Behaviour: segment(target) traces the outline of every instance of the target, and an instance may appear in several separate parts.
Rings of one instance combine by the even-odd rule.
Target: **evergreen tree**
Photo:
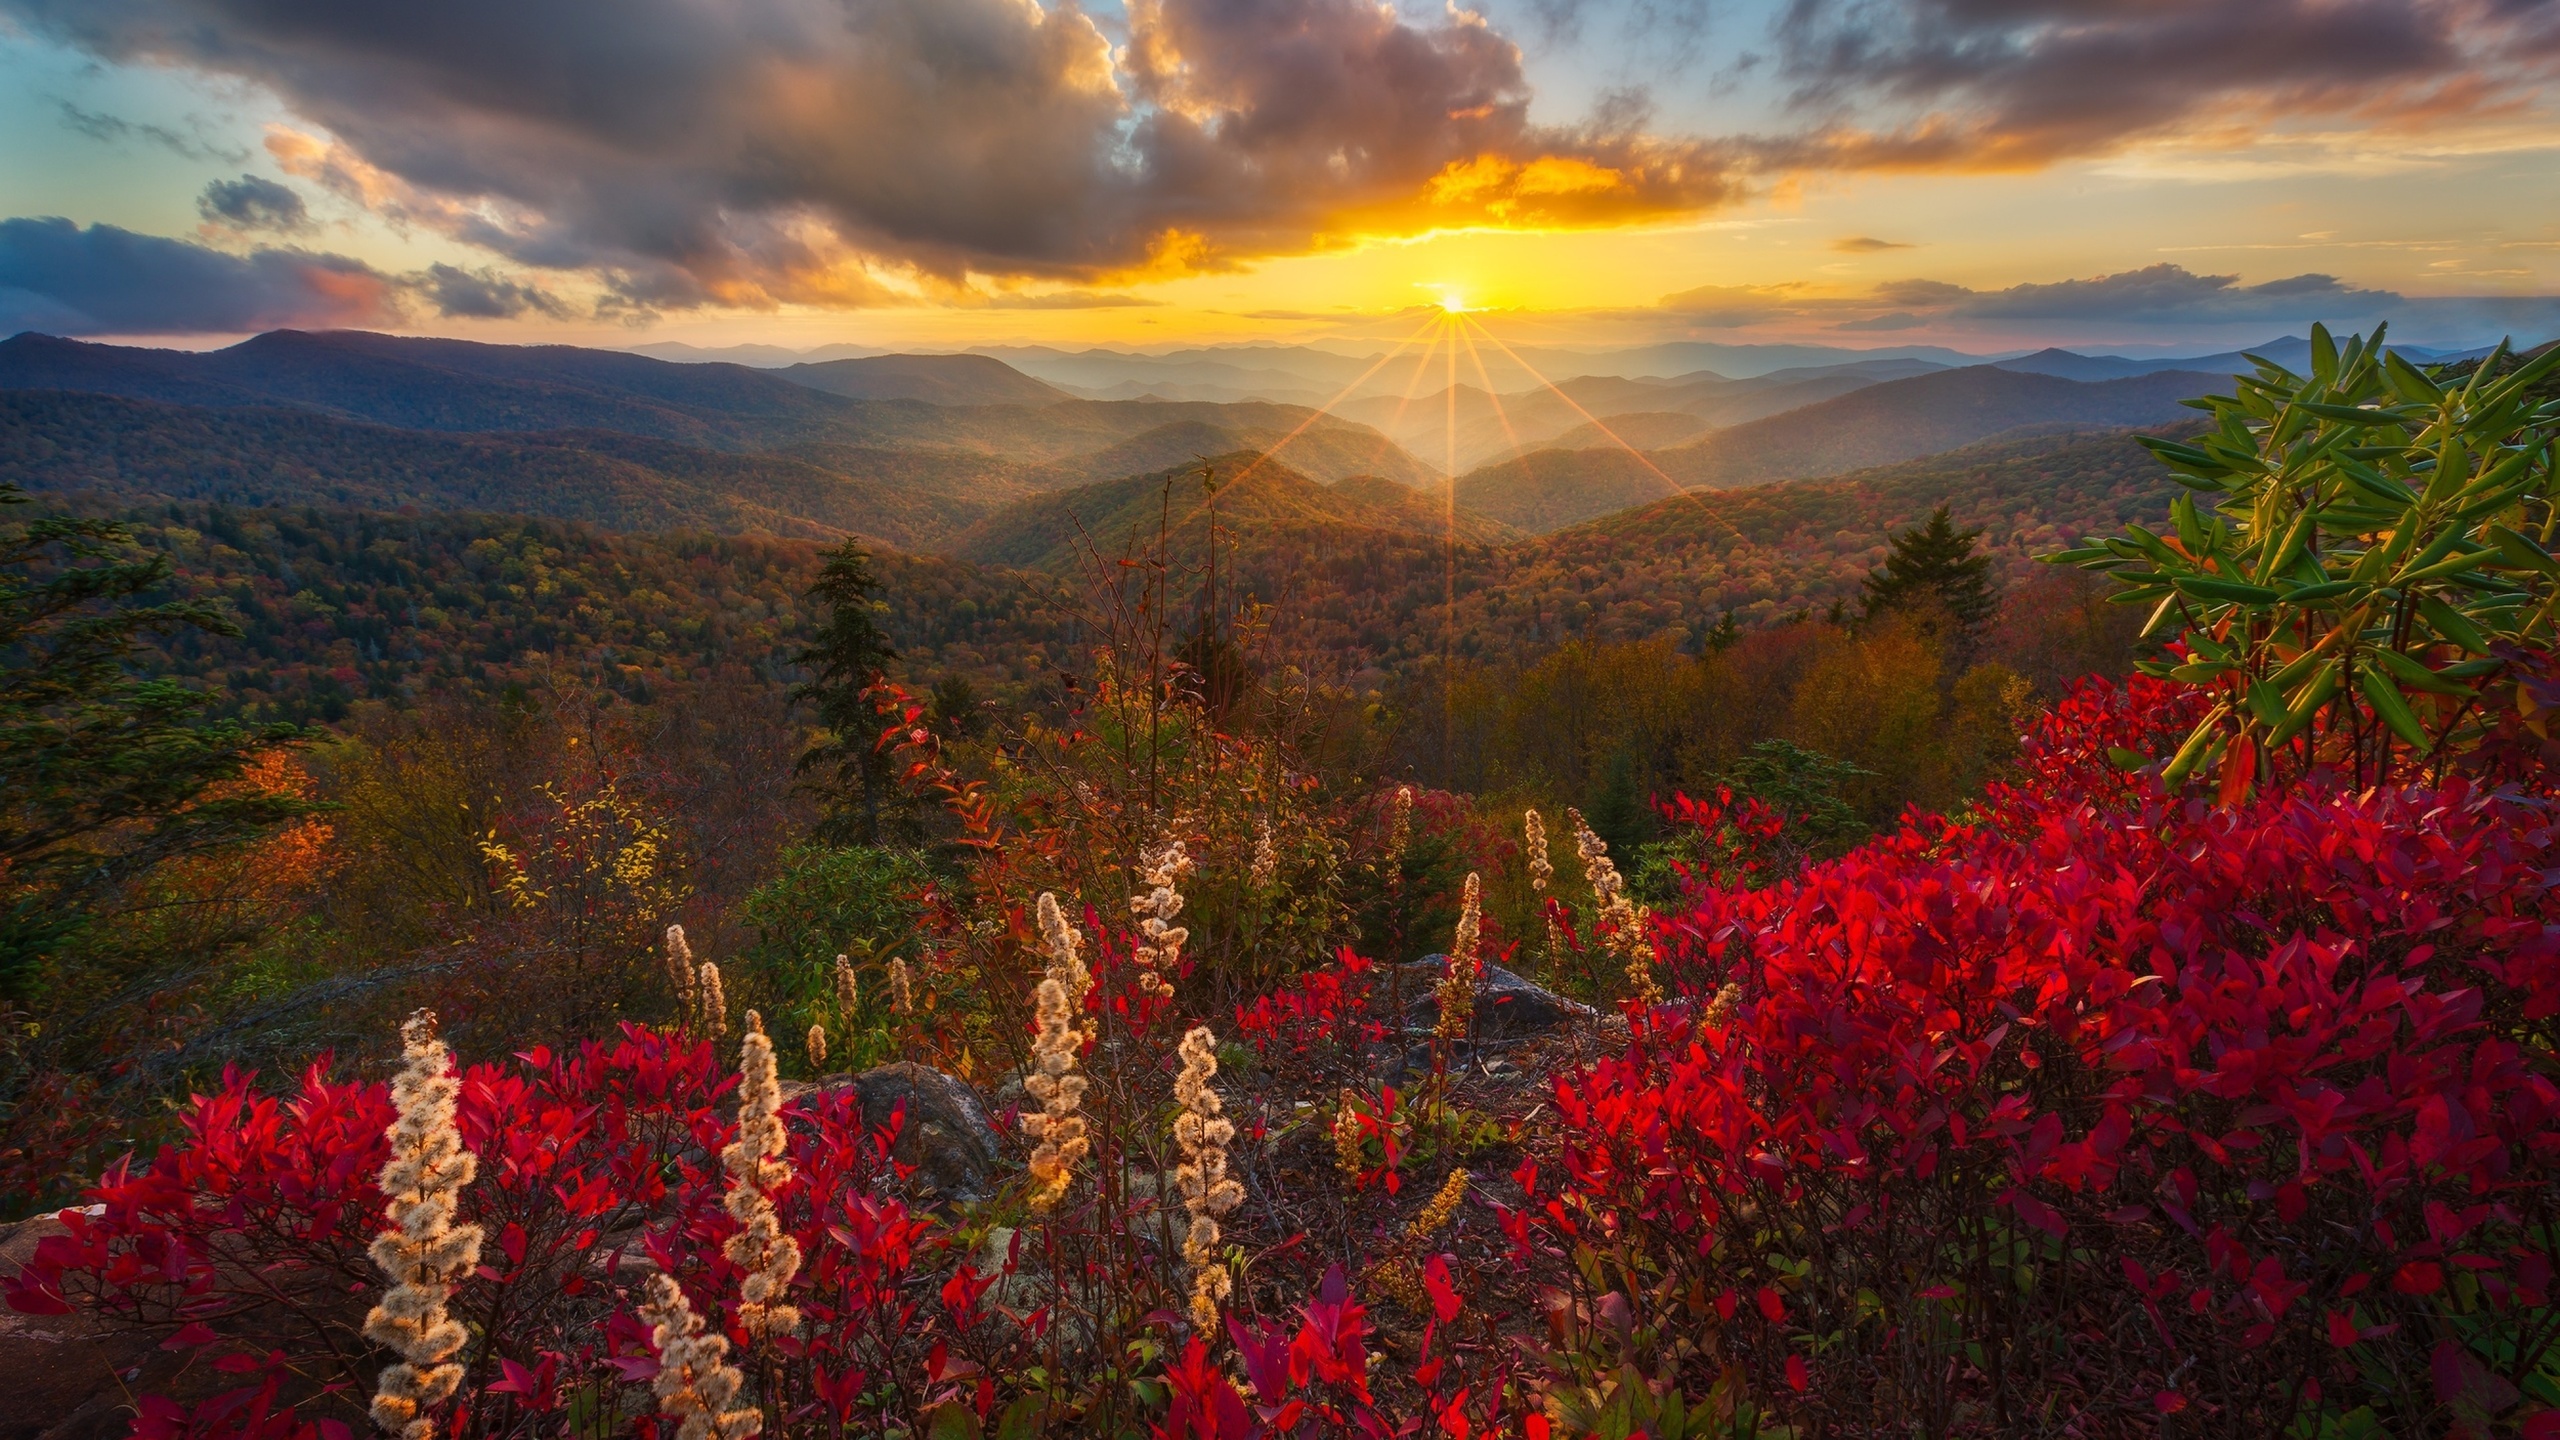
[[[1864,608],[1869,617],[1893,610],[1908,610],[1932,604],[1942,609],[1955,628],[1957,649],[1966,649],[1995,616],[1999,599],[1991,581],[1989,557],[1974,553],[1981,530],[1956,531],[1947,504],[1939,505],[1925,524],[1895,535],[1884,564],[1866,578]]]
[[[1706,633],[1704,644],[1708,653],[1720,653],[1728,649],[1740,639],[1740,631],[1732,610],[1725,609],[1718,624]]]
[[[791,690],[790,699],[811,705],[826,734],[797,760],[797,771],[818,777],[810,783],[826,808],[816,834],[829,843],[879,845],[889,831],[913,831],[914,821],[893,791],[891,755],[877,743],[884,723],[866,692],[884,678],[886,666],[898,657],[876,617],[885,610],[867,552],[851,539],[828,553],[819,579],[806,593],[827,611],[815,643],[794,658],[812,669],[811,677]]]
[[[0,534],[0,797],[0,997],[23,998],[45,988],[47,963],[117,910],[136,885],[169,861],[257,838],[312,807],[286,796],[218,793],[259,752],[299,740],[298,727],[201,721],[210,695],[137,672],[145,640],[188,633],[236,637],[240,629],[223,610],[201,601],[143,602],[171,578],[166,556],[138,553],[121,523],[50,515]],[[17,485],[0,482],[0,507],[28,504]],[[122,963],[112,948],[83,943],[94,963]]]

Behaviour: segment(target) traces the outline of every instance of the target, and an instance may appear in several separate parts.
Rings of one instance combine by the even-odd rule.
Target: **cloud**
[[[356,258],[295,247],[265,247],[241,254],[185,240],[145,235],[100,223],[81,228],[65,218],[0,219],[0,335],[28,328],[69,335],[239,334],[278,328],[315,329],[389,327],[404,324],[421,308],[446,318],[509,318],[530,314],[564,316],[568,309],[547,292],[496,272],[439,264],[409,275],[388,274]]]
[[[1840,332],[1892,332],[1926,327],[1931,323],[1930,319],[1905,311],[1894,311],[1883,314],[1834,324],[1828,328]]]
[[[271,0],[0,0],[0,16],[110,62],[185,67],[272,90],[300,120],[269,143],[286,174],[362,203],[395,227],[427,229],[522,268],[585,274],[627,315],[673,308],[979,303],[1031,281],[1092,290],[1435,229],[1599,227],[1699,215],[1786,176],[1825,170],[2023,168],[2176,135],[2221,148],[2302,126],[2425,128],[2515,112],[2560,60],[2547,5],[2491,0],[1785,0],[1760,50],[1727,66],[1779,86],[1783,108],[1753,133],[1701,138],[1656,133],[1642,88],[1603,91],[1580,124],[1537,121],[1520,47],[1474,10],[1353,0],[1126,0],[1110,34],[1072,0],[458,0],[433,7]],[[1611,9],[1621,30],[1655,59],[1710,32],[1707,0],[1632,0]],[[1585,0],[1532,0],[1530,26],[1566,43],[1584,25]],[[142,133],[123,121],[65,110],[103,137]],[[1849,254],[1898,242],[1846,237]]]
[[[1861,254],[1916,248],[1911,242],[1898,242],[1866,236],[1853,236],[1834,239],[1830,248],[1840,253]]]
[[[1034,294],[996,294],[980,302],[985,308],[1041,311],[1155,307],[1165,303],[1160,300],[1115,292],[1065,291]]]
[[[280,183],[245,173],[237,181],[211,181],[197,203],[199,210],[209,225],[237,232],[268,231],[285,234],[305,232],[315,227],[301,195]]]
[[[1971,319],[2222,323],[2259,320],[2282,321],[2319,317],[2350,319],[2376,314],[2404,303],[2404,297],[2390,291],[2357,289],[2325,274],[2306,274],[2242,287],[2237,275],[2200,275],[2165,261],[2142,269],[2091,278],[2040,284],[2028,283],[1988,292],[1966,292],[1951,302],[1951,314]]]
[[[1808,286],[1704,287],[1665,296],[1648,312],[1616,312],[1610,317],[1655,333],[1750,329],[1771,333],[1883,333],[1930,330],[1952,337],[2074,336],[2152,334],[2186,339],[2228,331],[2267,331],[2319,321],[2360,329],[2385,320],[2407,340],[2479,342],[2499,334],[2543,338],[2560,331],[2560,298],[2548,296],[2407,296],[2393,291],[2354,287],[2329,274],[2307,273],[2245,285],[2237,275],[2197,274],[2171,262],[2104,275],[1980,290],[1931,278],[1888,281],[1857,291],[1823,292]]]
[[[103,223],[82,228],[62,218],[0,219],[0,332],[34,327],[70,334],[238,333],[279,327],[322,328],[396,324],[403,317],[400,283],[358,260],[292,248],[269,248],[238,256],[190,242],[139,234]]]
[[[2486,0],[1789,0],[1775,25],[1776,71],[1804,128],[1763,147],[1769,162],[1818,168],[2024,168],[2112,150],[2182,128],[2215,129],[2244,138],[2308,118],[2346,119],[2370,126],[2416,128],[2513,110],[2550,77],[2548,62],[2529,53],[2542,6],[2502,5]]]
[[[422,293],[443,318],[513,319],[532,312],[555,318],[566,315],[566,307],[544,290],[504,277],[489,269],[469,270],[438,262],[409,283]]]
[[[181,65],[270,87],[311,127],[287,172],[364,198],[396,224],[424,226],[525,266],[590,272],[635,307],[889,304],[994,279],[1092,282],[1216,269],[1368,235],[1462,225],[1591,226],[1694,213],[1742,193],[1718,146],[1642,133],[1640,104],[1621,96],[1579,127],[1533,123],[1520,49],[1468,10],[1412,22],[1375,0],[1128,0],[1126,44],[1118,46],[1076,5],[1015,0],[507,0],[460,0],[441,6],[271,4],[271,0],[0,0],[0,13],[111,62]]]
[[[107,112],[87,110],[66,99],[56,102],[64,127],[103,143],[114,144],[137,139],[160,147],[188,160],[217,159],[236,164],[248,158],[246,152],[214,145],[197,136],[188,136],[158,124],[132,122]]]

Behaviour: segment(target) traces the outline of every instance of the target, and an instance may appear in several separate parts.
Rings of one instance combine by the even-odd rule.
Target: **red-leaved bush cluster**
[[[1015,1198],[942,1214],[910,1207],[893,1124],[869,1128],[851,1088],[812,1089],[783,1106],[789,1172],[769,1197],[802,1259],[783,1296],[804,1318],[796,1335],[756,1338],[742,1325],[720,1153],[737,1135],[736,1078],[710,1044],[648,1032],[463,1070],[457,1126],[479,1169],[461,1204],[486,1241],[450,1306],[473,1336],[440,1436],[674,1436],[651,1396],[659,1359],[639,1310],[658,1272],[722,1335],[767,1435],[1389,1437],[2015,1436],[2560,1437],[2560,1312],[2550,1301],[2560,1237],[2560,800],[2532,769],[2361,791],[2318,769],[2249,797],[2174,790],[2120,762],[2192,727],[2192,693],[2141,679],[2082,687],[2040,723],[2014,776],[1963,818],[1917,816],[1839,861],[1715,864],[1651,930],[1670,1003],[1628,1010],[1624,1044],[1552,1078],[1539,1111],[1507,1121],[1524,1152],[1498,1213],[1514,1273],[1421,1252],[1440,1219],[1342,1221],[1337,1255],[1303,1231],[1269,1237],[1217,1334],[1196,1333],[1170,1308],[1116,1332],[1097,1321],[1165,1251],[1154,1201],[1085,1187],[1051,1219],[1023,1218]],[[21,1312],[87,1311],[203,1354],[228,1388],[140,1404],[136,1435],[310,1440],[352,1434],[386,1357],[361,1331],[384,1282],[365,1252],[384,1219],[385,1087],[335,1078],[324,1059],[279,1098],[236,1073],[191,1108],[179,1144],[107,1173],[5,1289]],[[1271,1075],[1334,1073],[1384,1033],[1372,967],[1348,952],[1237,1015]],[[1303,1099],[1297,1132],[1348,1205],[1401,1201],[1398,1094]],[[1671,808],[1742,851],[1770,838],[1768,817],[1720,798]],[[1415,1326],[1381,1326],[1367,1305],[1391,1300]]]
[[[898,1124],[868,1129],[852,1089],[811,1091],[785,1106],[792,1176],[771,1196],[803,1259],[787,1295],[803,1319],[797,1335],[753,1344],[738,1318],[741,1270],[723,1250],[739,1226],[725,1209],[718,1153],[735,1137],[734,1076],[721,1070],[711,1046],[628,1026],[617,1040],[561,1055],[541,1050],[464,1070],[456,1124],[480,1166],[464,1197],[465,1217],[486,1231],[481,1264],[451,1303],[472,1334],[466,1378],[435,1433],[454,1436],[676,1435],[650,1394],[660,1366],[639,1312],[649,1275],[664,1271],[732,1343],[766,1434],[975,1436],[1147,1429],[1172,1437],[1416,1433],[1371,1393],[1366,1313],[1336,1266],[1289,1326],[1229,1319],[1257,1398],[1246,1408],[1193,1335],[1186,1356],[1138,1386],[1154,1408],[1101,1425],[1056,1372],[1058,1337],[1083,1325],[1061,1290],[1027,1282],[1011,1307],[993,1293],[1034,1259],[1019,1242],[992,1256],[960,1244],[965,1233],[898,1197],[907,1170],[891,1157]],[[39,1316],[83,1311],[163,1338],[237,1382],[189,1403],[143,1396],[133,1434],[148,1440],[344,1440],[369,1429],[360,1417],[386,1356],[361,1336],[364,1314],[384,1285],[365,1252],[385,1222],[379,1172],[394,1111],[385,1085],[332,1080],[324,1057],[285,1098],[261,1094],[238,1072],[184,1116],[183,1137],[146,1166],[117,1165],[4,1285],[11,1308]],[[1420,1360],[1405,1374],[1446,1433],[1466,1434],[1471,1395],[1426,1338]],[[1423,1281],[1443,1326],[1460,1312],[1445,1260],[1433,1258]],[[1505,1385],[1477,1392],[1474,1413],[1498,1413]]]
[[[1625,1051],[1553,1087],[1565,1127],[1550,1183],[1507,1225],[1522,1253],[1561,1252],[1655,1365],[1650,1376],[1746,1387],[1772,1417],[1808,1434],[2560,1436],[2560,1312],[2550,1301],[2560,1237],[2560,830],[2548,777],[2466,778],[2361,792],[2322,772],[2227,806],[2120,769],[2109,750],[2158,753],[2196,720],[2192,691],[2141,679],[2081,687],[2031,737],[2018,775],[1962,821],[1912,816],[1891,836],[1763,890],[1699,888],[1656,932],[1681,1000],[1635,1021]]]

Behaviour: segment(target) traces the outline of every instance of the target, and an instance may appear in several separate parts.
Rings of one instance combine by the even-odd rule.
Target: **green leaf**
[[[2249,685],[2246,695],[2246,701],[2251,712],[2262,724],[2272,729],[2282,724],[2287,717],[2287,710],[2281,690],[2263,678]]]
[[[2421,750],[2428,748],[2429,741],[2424,729],[2393,682],[2380,667],[2368,666],[2359,672],[2359,687],[2377,716],[2404,741]]]
[[[2442,390],[2395,351],[2385,350],[2383,362],[2386,376],[2393,390],[2408,402],[2433,406],[2440,405],[2444,398]]]
[[[2333,580],[2299,587],[2283,593],[2282,599],[2286,604],[2301,605],[2315,604],[2348,594],[2362,588],[2358,581],[2351,580]]]
[[[2470,620],[2440,598],[2429,596],[2419,600],[2420,613],[2434,632],[2474,655],[2486,654],[2489,648],[2487,639]]]
[[[2171,582],[2181,591],[2201,600],[2266,606],[2283,599],[2283,593],[2270,587],[2215,576],[2197,575],[2174,575]]]
[[[2334,467],[2356,487],[2393,508],[2394,513],[2416,501],[2416,495],[2397,481],[2366,465],[2340,457]]]
[[[2468,687],[2444,680],[2422,663],[2398,651],[2386,648],[2372,652],[2403,685],[2429,692],[2469,698],[2476,693]]]
[[[2193,730],[2172,758],[2163,773],[2163,782],[2173,787],[2183,782],[2202,762],[2218,735],[2220,723],[2229,713],[2228,704],[2217,704]]]
[[[2376,427],[2399,423],[2404,417],[2393,411],[2367,409],[2360,407],[2312,401],[2296,401],[2299,410],[2322,419],[2353,426]]]
[[[2560,578],[2560,563],[2532,539],[2506,527],[2493,525],[2489,527],[2490,539],[2510,568],[2536,572],[2549,577]]]
[[[2327,706],[2337,690],[2341,667],[2337,660],[2331,658],[2292,695],[2284,720],[2269,735],[2267,744],[2270,749],[2286,744],[2308,727]]]
[[[984,1427],[969,1406],[954,1399],[935,1408],[927,1418],[926,1431],[927,1440],[980,1440]]]
[[[2394,588],[2403,588],[2475,568],[2487,562],[2499,552],[2485,548],[2447,556],[2422,567],[2407,571],[2394,578]]]
[[[1045,1427],[1045,1406],[1041,1396],[1026,1394],[1016,1398],[999,1417],[994,1440],[1033,1440]]]

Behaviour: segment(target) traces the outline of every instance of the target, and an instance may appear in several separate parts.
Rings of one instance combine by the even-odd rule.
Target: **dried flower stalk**
[[[1139,926],[1142,938],[1133,955],[1139,969],[1137,983],[1140,992],[1157,998],[1170,998],[1174,991],[1170,976],[1178,971],[1181,947],[1188,939],[1187,929],[1171,924],[1186,902],[1175,886],[1195,868],[1181,841],[1176,838],[1142,860],[1141,877],[1146,892],[1131,897],[1131,912],[1141,917]]]
[[[904,1015],[912,1013],[914,1007],[911,971],[903,958],[892,957],[887,964],[893,1014]]]
[[[1232,1281],[1217,1248],[1222,1234],[1217,1217],[1235,1210],[1244,1197],[1241,1185],[1227,1176],[1227,1146],[1234,1137],[1233,1123],[1222,1116],[1222,1102],[1210,1084],[1217,1071],[1214,1034],[1206,1026],[1190,1029],[1179,1045],[1182,1066],[1173,1091],[1181,1110],[1175,1121],[1175,1138],[1185,1158],[1174,1174],[1191,1219],[1183,1245],[1184,1258],[1194,1271],[1190,1315],[1197,1334],[1215,1335],[1220,1303],[1231,1295]]]
[[[1271,818],[1266,814],[1257,817],[1255,840],[1249,873],[1250,884],[1257,890],[1269,890],[1277,879],[1278,859]]]
[[[697,986],[702,1034],[715,1040],[726,1033],[726,1006],[721,974],[715,962],[704,961],[698,966]]]
[[[1462,1167],[1452,1171],[1438,1191],[1409,1225],[1406,1232],[1408,1238],[1416,1242],[1427,1240],[1448,1225],[1464,1198],[1471,1173]]]
[[[1400,888],[1403,858],[1410,845],[1412,816],[1415,794],[1411,785],[1400,785],[1392,796],[1387,843],[1387,859],[1386,876],[1390,890]]]
[[[802,1260],[797,1241],[783,1232],[770,1195],[793,1177],[786,1159],[787,1132],[779,1116],[781,1097],[773,1049],[759,1014],[751,1009],[746,1016],[747,1032],[741,1047],[740,1115],[736,1139],[720,1153],[730,1182],[723,1206],[742,1228],[725,1245],[723,1254],[743,1271],[738,1319],[750,1337],[790,1334],[799,1328],[799,1312],[781,1299]]]
[[[1524,812],[1524,846],[1527,856],[1528,872],[1533,891],[1543,893],[1550,887],[1555,871],[1549,852],[1549,843],[1543,819],[1539,812],[1533,808]]]
[[[1609,945],[1626,960],[1625,972],[1633,996],[1649,1009],[1662,1003],[1664,997],[1652,974],[1650,946],[1645,935],[1646,912],[1626,895],[1624,880],[1608,857],[1606,844],[1593,832],[1579,811],[1568,809],[1578,851],[1599,906],[1599,922],[1606,931]]]
[[[1331,1128],[1337,1168],[1347,1183],[1356,1185],[1363,1168],[1363,1141],[1354,1092],[1348,1088],[1340,1090],[1337,1111]]]
[[[857,977],[848,955],[840,953],[834,959],[832,976],[835,1002],[840,1022],[851,1028],[858,1010],[859,992]]]
[[[1710,1029],[1721,1029],[1732,1021],[1741,994],[1739,984],[1728,982],[1719,988],[1702,1014],[1702,1023]]]
[[[664,954],[666,969],[678,1006],[679,1029],[692,1029],[697,1021],[697,1009],[700,1002],[698,974],[683,927],[679,923],[666,926]]]
[[[823,1069],[828,1053],[828,1044],[825,1030],[822,1024],[812,1023],[808,1030],[805,1042],[808,1059],[813,1071]]]
[[[1444,1042],[1464,1038],[1471,1026],[1480,974],[1481,888],[1479,876],[1471,871],[1464,882],[1461,909],[1455,928],[1446,975],[1438,987],[1434,1040]]]
[[[378,1177],[391,1227],[377,1234],[368,1254],[393,1283],[364,1321],[363,1334],[403,1357],[382,1372],[370,1413],[380,1429],[404,1440],[427,1440],[436,1427],[422,1413],[452,1396],[464,1369],[453,1358],[469,1340],[466,1328],[446,1313],[452,1289],[476,1267],[484,1232],[476,1225],[454,1223],[462,1191],[476,1175],[476,1157],[463,1146],[454,1118],[460,1082],[451,1072],[451,1053],[436,1036],[434,1012],[420,1009],[402,1025],[404,1068],[391,1085],[397,1117],[387,1133],[391,1151]]]
[[[1050,960],[1036,994],[1038,1033],[1034,1046],[1032,1073],[1025,1078],[1025,1090],[1042,1104],[1042,1110],[1023,1116],[1023,1129],[1038,1142],[1028,1162],[1033,1185],[1028,1201],[1035,1211],[1048,1211],[1062,1199],[1072,1180],[1072,1166],[1090,1150],[1084,1119],[1077,1113],[1088,1081],[1075,1072],[1084,1034],[1074,1024],[1092,980],[1080,957],[1081,939],[1060,910],[1053,893],[1042,893],[1035,910]]]
[[[703,1320],[693,1311],[676,1280],[662,1272],[651,1276],[651,1299],[638,1310],[642,1321],[652,1326],[651,1342],[659,1357],[660,1371],[652,1385],[662,1413],[680,1419],[675,1440],[744,1440],[761,1432],[762,1414],[755,1408],[728,1409],[744,1385],[741,1371],[726,1363],[728,1340],[717,1333],[706,1334]]]

